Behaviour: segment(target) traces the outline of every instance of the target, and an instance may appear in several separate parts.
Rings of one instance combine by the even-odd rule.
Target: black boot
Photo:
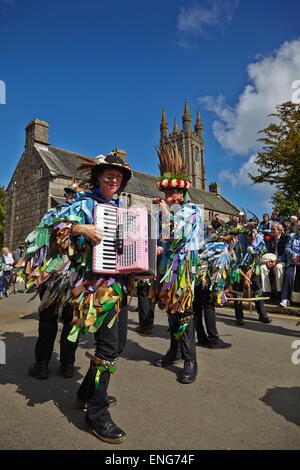
[[[185,384],[192,383],[196,379],[197,373],[196,349],[195,346],[195,332],[194,321],[195,320],[191,319],[187,327],[183,333],[179,338],[180,346],[183,358],[184,358],[184,368],[180,373],[178,377],[178,381]]]
[[[160,367],[166,367],[173,364],[180,362],[182,360],[181,351],[179,347],[177,350],[173,350],[171,349],[163,356],[157,360],[156,359],[155,366]]]
[[[259,315],[259,321],[265,323],[271,323],[272,320],[268,317],[265,309],[264,302],[265,301],[259,300],[261,301],[256,301],[256,308],[257,312]]]
[[[272,318],[271,320],[266,314],[262,315],[264,314],[260,314],[259,317],[259,321],[265,323],[270,323],[272,322]]]
[[[61,364],[60,369],[60,371],[63,377],[66,378],[72,378],[74,375],[74,363],[70,363],[68,364]]]
[[[28,371],[31,376],[36,378],[39,379],[47,379],[48,377],[48,361],[38,361],[40,362],[35,362],[29,369]]]
[[[196,360],[186,360],[184,363],[184,367],[178,378],[178,381],[186,384],[194,382],[196,378],[197,374],[197,364]]]
[[[91,433],[103,441],[109,443],[113,444],[117,444],[121,443],[126,440],[127,437],[124,431],[119,428],[111,419],[106,422],[100,424],[94,423],[86,415],[86,420],[89,426]]]

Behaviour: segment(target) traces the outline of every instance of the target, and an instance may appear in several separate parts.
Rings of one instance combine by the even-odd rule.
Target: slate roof
[[[73,152],[50,146],[45,146],[36,144],[35,149],[38,153],[49,170],[59,176],[68,178],[72,178],[76,175],[75,171],[78,166],[82,163],[81,155]]]
[[[41,158],[50,171],[58,176],[72,179],[76,175],[80,180],[80,174],[74,170],[83,162],[79,154],[51,146],[48,147],[36,144],[35,148]],[[221,195],[198,189],[192,188],[189,192],[192,202],[199,204],[203,204],[205,209],[237,216],[239,209],[237,208]],[[162,192],[155,187],[159,177],[133,170],[133,175],[126,188],[127,192],[153,198],[162,196]]]

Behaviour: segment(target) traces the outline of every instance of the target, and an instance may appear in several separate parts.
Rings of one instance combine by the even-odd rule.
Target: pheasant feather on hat
[[[177,188],[185,190],[189,190],[191,186],[190,177],[187,172],[186,165],[178,149],[172,146],[171,151],[166,144],[162,144],[159,146],[155,146],[156,150],[159,160],[159,167],[161,175],[160,180],[157,184],[158,189],[163,190],[170,188]]]

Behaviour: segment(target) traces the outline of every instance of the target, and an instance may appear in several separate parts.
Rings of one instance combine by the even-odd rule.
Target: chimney
[[[48,134],[49,124],[45,122],[38,119],[35,119],[29,123],[26,127],[25,150],[30,151],[33,147],[35,143],[43,145],[48,146],[51,144],[48,142]]]
[[[209,192],[219,194],[220,196],[221,192],[221,188],[220,183],[216,182],[214,182],[209,185]]]

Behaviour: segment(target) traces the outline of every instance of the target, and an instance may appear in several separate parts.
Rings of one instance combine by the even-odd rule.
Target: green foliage
[[[290,217],[290,216],[295,215],[293,216],[298,216],[298,211],[300,207],[299,203],[294,199],[286,198],[280,191],[276,191],[278,192],[275,192],[271,199],[272,205],[273,203],[273,208],[284,220],[288,221]]]
[[[272,123],[266,128],[258,132],[265,133],[264,137],[257,139],[264,144],[262,151],[257,153],[256,162],[258,169],[258,176],[249,175],[250,179],[255,183],[263,183],[267,182],[276,187],[283,197],[291,200],[286,203],[296,203],[300,206],[300,105],[289,101],[275,107],[278,112],[270,115],[277,118],[276,123]],[[275,203],[279,196],[275,196]]]
[[[5,222],[6,204],[6,194],[4,186],[0,186],[0,245],[1,249],[3,247],[4,233]]]

